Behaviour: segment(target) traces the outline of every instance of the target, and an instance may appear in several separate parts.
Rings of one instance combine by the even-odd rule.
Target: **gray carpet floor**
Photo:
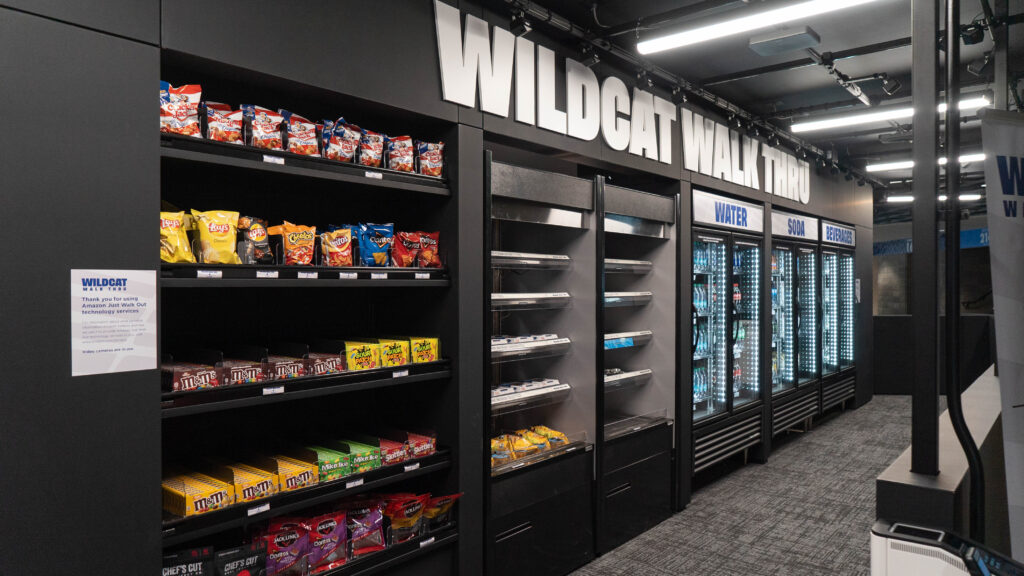
[[[869,530],[874,521],[875,477],[910,444],[911,400],[906,396],[878,396],[857,410],[850,410],[825,420],[808,433],[783,440],[765,464],[748,464],[696,491],[686,509],[638,537],[576,571],[573,576],[619,576],[718,575],[769,576],[870,575]]]

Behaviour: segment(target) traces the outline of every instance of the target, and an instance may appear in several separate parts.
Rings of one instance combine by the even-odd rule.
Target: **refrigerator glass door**
[[[821,354],[822,358],[822,375],[825,376],[837,372],[839,368],[839,346],[838,342],[839,322],[839,295],[838,268],[838,256],[836,252],[822,251],[822,324],[821,328],[822,340]]]
[[[760,314],[759,304],[761,271],[760,256],[760,247],[757,243],[737,240],[733,244],[729,293],[730,304],[732,308],[731,317],[730,335],[732,347],[732,378],[733,408],[738,408],[760,398],[760,340],[759,336]]]
[[[780,246],[772,249],[771,264],[771,311],[772,315],[771,356],[772,393],[776,394],[796,387],[795,360],[796,333],[794,329],[796,320],[794,310],[795,259],[792,249],[786,246]]]
[[[839,289],[839,367],[841,371],[854,366],[854,332],[855,321],[854,306],[855,302],[854,283],[854,256],[849,253],[843,252],[838,255],[839,261],[839,274],[838,279]]]
[[[798,343],[797,357],[798,373],[798,384],[802,385],[817,378],[818,366],[818,317],[817,268],[816,253],[813,249],[801,248],[797,252],[796,263],[797,289],[797,321]]]
[[[728,253],[726,239],[700,234],[694,241],[693,254],[693,305],[696,310],[695,334],[696,344],[692,362],[693,420],[698,421],[727,411],[727,345],[726,322]]]

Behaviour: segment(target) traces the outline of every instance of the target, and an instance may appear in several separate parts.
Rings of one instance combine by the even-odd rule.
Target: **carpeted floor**
[[[865,406],[829,418],[808,433],[785,439],[764,465],[750,464],[697,490],[686,509],[647,532],[575,572],[572,576],[610,576],[711,575],[774,576],[869,575],[869,529],[874,521],[875,477],[910,444],[911,405],[909,396],[877,396]]]

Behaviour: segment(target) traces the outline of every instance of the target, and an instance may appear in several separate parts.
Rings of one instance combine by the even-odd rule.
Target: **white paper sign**
[[[822,220],[822,242],[844,246],[854,247],[856,244],[856,233],[854,228],[833,223]]]
[[[157,349],[156,270],[94,270],[72,269],[70,275],[72,376],[77,376],[153,369],[157,368]]]
[[[693,222],[710,224],[735,229],[753,232],[763,232],[763,208],[756,205],[700,191],[694,189],[692,193],[693,201]]]
[[[818,219],[789,213],[781,211],[772,210],[772,235],[814,241],[818,241]]]

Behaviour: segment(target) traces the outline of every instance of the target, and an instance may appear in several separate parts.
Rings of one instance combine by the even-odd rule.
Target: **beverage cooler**
[[[763,207],[701,191],[693,190],[692,316],[691,349],[692,354],[691,375],[693,430],[693,473],[698,472],[739,452],[745,451],[761,442],[764,377],[762,366],[762,280],[764,276],[763,245]]]
[[[819,331],[818,250],[817,246],[819,219],[778,211],[772,211],[772,247],[770,261],[770,283],[771,334],[769,348],[770,362],[773,436],[802,424],[806,430],[809,420],[820,412],[819,384]]]
[[[856,330],[854,260],[856,233],[852,227],[822,220],[821,227],[821,291],[822,295],[821,346],[821,398],[822,410],[844,404],[855,397],[855,338]]]

